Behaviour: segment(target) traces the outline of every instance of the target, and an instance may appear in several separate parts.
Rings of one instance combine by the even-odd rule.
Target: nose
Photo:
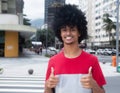
[[[66,34],[69,35],[71,34],[71,30],[69,29],[67,29]]]

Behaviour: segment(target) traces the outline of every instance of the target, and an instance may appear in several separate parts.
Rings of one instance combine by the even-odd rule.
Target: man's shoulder
[[[97,57],[93,54],[91,54],[83,50],[84,51],[82,51],[84,56],[86,57],[95,58],[96,60]]]
[[[57,59],[61,58],[63,54],[62,54],[61,50],[60,52],[51,57],[50,59]]]

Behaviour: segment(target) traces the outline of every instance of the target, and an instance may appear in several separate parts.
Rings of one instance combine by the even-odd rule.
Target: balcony
[[[20,32],[20,33],[23,37],[28,38],[32,35],[37,31],[37,29],[30,26],[23,25],[19,24],[20,20],[18,19],[20,19],[17,15],[11,14],[0,14],[0,30],[5,31],[13,31]]]

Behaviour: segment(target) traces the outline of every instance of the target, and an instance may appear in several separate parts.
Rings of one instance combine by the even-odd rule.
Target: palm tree
[[[103,21],[104,23],[103,28],[106,32],[107,34],[108,32],[109,38],[109,44],[112,45],[113,48],[113,41],[115,40],[114,35],[113,33],[112,35],[112,30],[116,30],[116,27],[115,22],[114,22],[110,19],[110,15],[106,13],[106,14],[103,15]]]

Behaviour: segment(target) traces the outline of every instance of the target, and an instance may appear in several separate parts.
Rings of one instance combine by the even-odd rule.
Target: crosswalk
[[[43,93],[44,91],[44,89],[45,77],[41,77],[43,76],[39,77],[0,77],[0,93]]]

